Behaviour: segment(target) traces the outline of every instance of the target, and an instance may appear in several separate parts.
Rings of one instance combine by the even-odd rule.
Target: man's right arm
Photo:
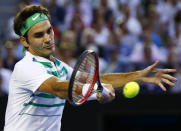
[[[68,91],[69,81],[67,80],[61,80],[58,78],[54,76],[53,76],[49,78],[42,83],[38,89],[40,91],[50,93],[64,99],[67,99],[68,97]]]
[[[59,98],[68,99],[68,95],[69,81],[67,80],[61,80],[58,78],[54,76],[53,76],[49,78],[42,83],[38,89],[40,91],[50,93],[59,97]],[[97,100],[102,103],[104,100],[104,102],[108,102],[114,99],[115,98],[114,89],[109,86],[111,85],[107,84],[103,87],[106,88],[111,92],[111,93],[106,96],[104,96],[99,93],[97,95]]]

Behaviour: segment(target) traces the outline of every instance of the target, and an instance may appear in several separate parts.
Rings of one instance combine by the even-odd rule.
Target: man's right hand
[[[102,83],[103,88],[106,88],[109,92],[106,96],[104,93],[104,95],[98,92],[97,95],[97,100],[101,103],[103,104],[106,103],[110,102],[115,99],[115,91],[111,84],[106,84]]]

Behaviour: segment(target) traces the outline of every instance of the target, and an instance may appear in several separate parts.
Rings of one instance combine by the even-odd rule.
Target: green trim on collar
[[[44,67],[49,68],[53,68],[53,65],[49,62],[41,62],[36,59],[35,60],[34,56],[32,60],[35,62],[42,64]]]

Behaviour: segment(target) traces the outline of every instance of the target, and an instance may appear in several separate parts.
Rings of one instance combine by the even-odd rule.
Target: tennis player
[[[61,127],[61,120],[64,107],[66,98],[67,99],[69,79],[72,72],[72,68],[63,62],[59,60],[52,55],[55,49],[54,38],[54,33],[50,22],[50,18],[49,13],[47,9],[41,6],[35,5],[26,6],[26,7],[16,15],[14,22],[14,27],[15,33],[20,36],[20,40],[26,51],[26,55],[23,59],[16,63],[10,82],[8,102],[6,113],[5,124],[4,131],[60,131]],[[171,81],[176,81],[176,78],[172,77],[168,73],[176,71],[173,69],[162,69],[154,71],[152,77],[147,77],[148,73],[152,72],[158,63],[159,62],[155,62],[154,64],[148,67],[143,70],[129,73],[121,73],[113,74],[113,73],[101,75],[101,82],[104,83],[104,88],[106,88],[111,92],[106,96],[101,96],[101,94],[97,95],[99,101],[106,100],[104,101],[109,101],[113,100],[115,96],[114,92],[114,88],[119,88],[129,81],[140,81],[152,83],[159,85],[163,90],[167,90],[166,89],[161,82],[163,82],[171,86],[175,84]]]

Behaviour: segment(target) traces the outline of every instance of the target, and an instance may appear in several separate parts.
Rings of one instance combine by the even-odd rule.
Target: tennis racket
[[[73,72],[70,79],[68,93],[68,99],[70,103],[71,104],[77,106],[83,104],[94,92],[94,94],[97,92],[104,94],[102,95],[106,95],[110,92],[106,89],[105,90],[101,84],[99,76],[99,66],[98,57],[96,53],[92,50],[85,50],[81,55],[77,61],[77,63],[75,64]],[[97,85],[97,89],[95,91],[94,86]],[[83,87],[84,89],[84,94],[83,91]],[[86,91],[85,89],[86,87]]]

